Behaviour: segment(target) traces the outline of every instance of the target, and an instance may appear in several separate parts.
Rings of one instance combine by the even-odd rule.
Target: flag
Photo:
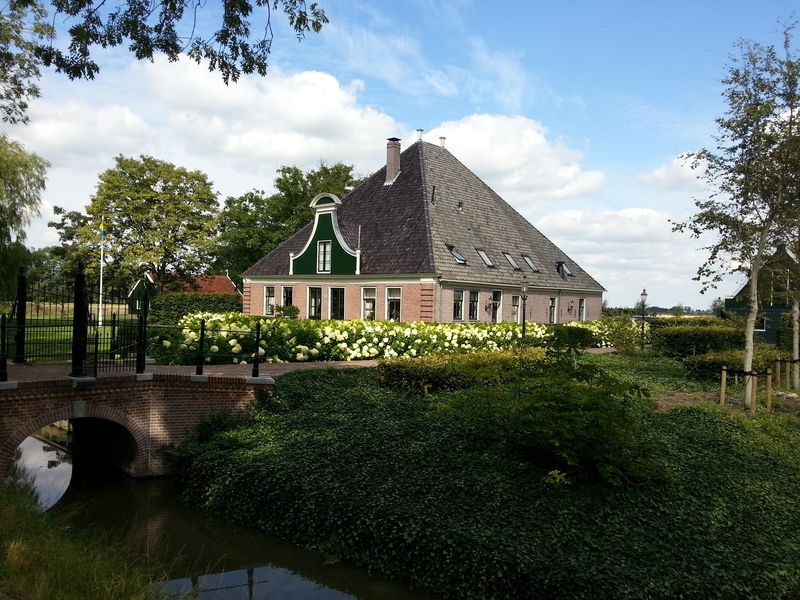
[[[99,226],[95,231],[98,237],[104,237],[105,233],[105,229],[104,224],[101,220],[101,222]]]

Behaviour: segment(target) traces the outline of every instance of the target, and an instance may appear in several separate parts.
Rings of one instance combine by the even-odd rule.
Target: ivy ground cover
[[[709,408],[685,407],[665,413],[643,410],[623,414],[638,419],[633,447],[649,457],[655,475],[612,485],[603,480],[585,480],[539,462],[495,437],[509,422],[464,417],[461,408],[495,402],[494,392],[482,383],[472,388],[425,393],[380,385],[377,369],[296,372],[278,380],[277,395],[263,398],[250,416],[221,419],[204,427],[199,438],[182,449],[180,472],[187,499],[228,518],[319,549],[348,562],[454,598],[792,598],[800,594],[800,432],[797,418],[763,415],[751,420]],[[516,403],[512,384],[507,400]]]

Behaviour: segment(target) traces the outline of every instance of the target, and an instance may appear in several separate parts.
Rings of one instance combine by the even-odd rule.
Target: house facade
[[[390,137],[387,146],[387,164],[341,200],[332,194],[320,194],[310,202],[315,211],[315,219],[242,274],[244,313],[272,316],[280,305],[297,305],[301,318],[458,322],[521,322],[524,303],[527,321],[557,323],[600,318],[603,287],[443,147],[420,140],[401,153],[399,139]],[[522,282],[527,286],[526,299],[523,303]]]

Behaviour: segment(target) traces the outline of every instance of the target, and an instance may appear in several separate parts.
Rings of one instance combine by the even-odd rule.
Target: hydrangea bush
[[[256,352],[267,362],[285,362],[372,359],[376,358],[413,357],[434,353],[457,353],[484,350],[496,351],[518,346],[522,337],[520,325],[511,323],[402,323],[379,321],[320,321],[268,318],[231,312],[227,313],[195,313],[182,318],[177,327],[152,330],[151,349],[157,349],[159,362],[194,362],[198,350],[201,321],[205,319],[206,334],[205,345],[206,362],[217,363],[250,361]],[[529,322],[526,326],[526,345],[546,346],[551,333],[547,325]],[[570,324],[590,329],[595,334],[598,346],[610,346],[601,321]],[[256,325],[261,322],[261,339],[257,351],[255,341]]]

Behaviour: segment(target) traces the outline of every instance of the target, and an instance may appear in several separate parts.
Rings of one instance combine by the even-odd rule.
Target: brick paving
[[[26,365],[8,364],[8,381],[13,382],[56,381],[68,379],[70,371],[70,363],[66,362],[56,363],[37,363]],[[363,360],[359,361],[298,362],[275,364],[260,364],[259,376],[275,378],[286,373],[298,370],[330,368],[355,368],[375,366],[378,360]],[[252,365],[204,365],[204,375],[227,377],[249,377],[252,373]],[[154,373],[191,375],[195,373],[196,366],[156,365],[147,365],[145,372]],[[135,372],[112,371],[99,373],[98,378],[130,374]]]

